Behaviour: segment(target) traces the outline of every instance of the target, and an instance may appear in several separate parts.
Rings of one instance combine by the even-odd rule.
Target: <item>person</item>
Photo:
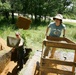
[[[19,69],[22,69],[23,68],[24,60],[24,52],[25,54],[24,45],[24,41],[22,37],[21,37],[19,32],[16,32],[16,34],[15,32],[16,38],[20,39],[20,42],[18,47],[17,48],[13,48],[12,51],[15,51],[16,49],[17,53],[17,66],[19,66],[18,70]]]
[[[55,17],[53,17],[54,22],[52,22],[48,26],[46,30],[46,33],[45,36],[47,37],[49,31],[50,30],[50,34],[49,35],[50,37],[60,37],[61,36],[61,33],[63,29],[63,37],[65,37],[66,26],[62,23],[63,16],[61,14],[58,14]],[[44,59],[46,56],[48,56],[49,50],[50,50],[50,47],[46,47],[44,52]],[[52,50],[51,50],[51,55],[50,58],[53,58],[54,57],[54,54],[56,50],[56,48],[52,48]],[[50,29],[51,29],[51,30]]]

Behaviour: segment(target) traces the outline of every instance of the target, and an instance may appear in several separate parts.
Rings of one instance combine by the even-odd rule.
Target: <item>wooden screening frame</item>
[[[18,28],[26,30],[29,29],[30,25],[32,21],[28,18],[21,16],[19,16],[17,21],[16,24]]]
[[[39,75],[43,75],[42,72],[50,73],[54,73],[68,75],[75,75],[74,71],[75,73],[76,61],[76,43],[75,43],[70,40],[66,38],[60,37],[53,37],[47,36],[47,39],[43,41],[42,52],[40,66],[40,70]],[[46,46],[58,48],[70,49],[75,50],[74,58],[74,62],[64,61],[52,59],[43,58],[43,47]],[[54,68],[51,68],[51,64],[57,64],[61,65],[72,66],[72,71],[66,71]],[[61,42],[62,41],[64,42]],[[46,75],[46,74],[45,73],[45,75]]]
[[[7,36],[7,46],[12,47],[16,47],[14,48],[18,47],[19,43],[20,43],[20,39],[19,39],[15,37]],[[10,39],[12,40],[9,40]],[[10,44],[10,42],[11,42],[11,43]],[[14,45],[14,43],[15,43],[15,44]]]

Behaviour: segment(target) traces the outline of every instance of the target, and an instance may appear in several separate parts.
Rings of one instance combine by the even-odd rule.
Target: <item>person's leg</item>
[[[54,54],[56,50],[56,48],[52,48],[51,52],[51,56],[48,58],[53,58],[54,56]]]
[[[24,68],[23,67],[23,59],[20,59],[20,69]]]
[[[24,52],[25,51],[21,50],[20,55],[20,68],[23,68],[24,60]]]
[[[19,67],[18,69],[22,69],[23,67],[23,62],[24,64],[22,56],[20,55],[18,59],[18,63],[17,63]]]
[[[17,69],[21,70],[23,67],[23,55],[21,51],[18,51],[18,60],[17,65],[20,67]]]
[[[48,55],[50,48],[51,47],[46,46],[44,53],[44,59],[47,55],[48,57]]]

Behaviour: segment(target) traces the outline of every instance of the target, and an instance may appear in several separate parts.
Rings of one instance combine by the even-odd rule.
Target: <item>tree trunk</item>
[[[39,15],[39,23],[41,20],[41,15]]]
[[[37,14],[35,12],[35,24],[37,21]]]
[[[16,23],[15,22],[14,15],[14,10],[12,10],[12,24]]]
[[[6,19],[9,19],[9,12],[7,11],[6,10],[5,15]]]

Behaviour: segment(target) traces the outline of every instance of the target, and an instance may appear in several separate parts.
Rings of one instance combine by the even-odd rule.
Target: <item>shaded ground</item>
[[[0,37],[0,50],[9,50],[10,48],[9,46],[8,48],[6,41]]]
[[[17,64],[11,61],[10,63],[9,61],[9,63],[6,67],[1,75],[30,75],[34,75],[36,64],[37,61],[39,61],[40,63],[41,51],[37,51],[33,57],[29,60],[28,61],[21,71],[18,71],[17,68],[16,64],[17,66]],[[57,50],[55,53],[55,56],[53,56],[57,59],[64,60],[65,61],[73,61],[74,57],[74,52],[65,52],[61,50]],[[57,68],[59,68],[63,70],[70,71],[72,70],[72,67],[60,66],[58,64]],[[52,73],[50,74],[47,75],[57,75]],[[65,59],[66,56],[66,60]],[[19,73],[20,74],[18,74],[18,73]]]
[[[19,70],[18,68],[20,67],[18,67],[16,62],[12,61],[10,61],[1,74],[2,75],[18,75],[18,73],[23,69]],[[24,65],[26,64],[27,60],[28,60],[30,55],[29,55],[32,50],[31,48],[25,48],[26,52],[25,54]]]
[[[12,62],[9,62],[7,66],[5,68],[1,74],[2,75],[17,75],[18,73],[17,68],[16,64],[17,66],[17,64],[11,61]]]
[[[22,69],[20,73],[22,75],[34,75],[36,65],[37,61],[40,62],[41,52],[42,51],[37,51],[33,57],[32,56],[32,60],[31,58],[29,62],[28,60],[27,66]],[[55,53],[55,54],[54,58],[65,61],[69,61],[73,61],[74,57],[74,52],[72,52],[64,51],[64,49],[62,50],[57,50]],[[68,71],[72,71],[72,67],[62,66],[61,65],[57,65],[58,70],[59,69]],[[47,74],[50,75],[56,75],[58,74],[49,73],[51,74]],[[65,59],[66,56],[66,60]],[[30,71],[30,72],[29,73],[29,71]]]
[[[3,71],[0,75],[18,75],[21,70],[18,70],[18,68],[17,63],[15,63],[12,61],[10,61]]]

